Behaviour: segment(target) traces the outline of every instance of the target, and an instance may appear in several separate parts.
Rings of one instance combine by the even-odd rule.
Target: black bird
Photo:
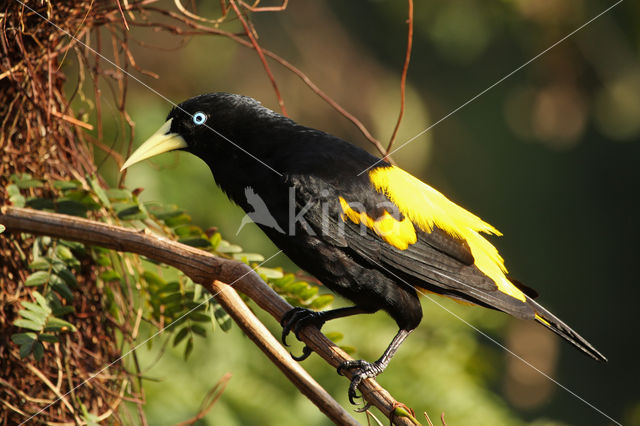
[[[508,277],[503,261],[496,249],[481,233],[501,235],[495,228],[451,201],[431,187],[404,171],[335,136],[301,125],[266,108],[252,98],[226,93],[214,93],[194,97],[173,108],[165,124],[125,162],[123,169],[146,158],[172,150],[184,150],[201,158],[210,168],[216,182],[230,199],[255,216],[256,194],[265,204],[259,211],[271,216],[254,219],[271,240],[296,264],[322,281],[328,288],[354,302],[354,306],[321,312],[295,308],[283,318],[283,343],[288,333],[310,324],[320,327],[330,319],[384,310],[396,321],[399,331],[381,357],[375,362],[360,360],[345,363],[337,370],[355,369],[348,395],[352,403],[360,380],[381,374],[406,337],[421,322],[422,312],[418,292],[428,291],[463,302],[499,310],[519,318],[534,320],[555,332],[583,352],[599,361],[607,360],[591,344],[534,300],[536,292]],[[247,200],[246,193],[254,194],[253,200]],[[301,360],[311,352],[306,347]]]

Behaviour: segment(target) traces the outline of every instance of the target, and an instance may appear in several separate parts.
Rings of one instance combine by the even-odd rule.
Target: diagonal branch
[[[251,312],[232,287],[224,283],[235,283],[234,287],[251,298],[258,305],[279,321],[292,307],[272,289],[247,265],[237,261],[221,258],[201,250],[142,231],[106,224],[76,217],[28,209],[3,206],[0,210],[0,223],[6,226],[8,232],[23,232],[66,239],[116,250],[136,253],[177,268],[208,290],[256,344],[289,379],[304,394],[326,415],[337,424],[358,424],[298,363],[293,361],[288,352],[279,342]],[[373,379],[365,379],[359,388],[367,402],[376,407],[396,425],[408,425],[415,424],[407,417],[403,417],[401,406],[392,396]],[[300,333],[301,340],[331,365],[335,367],[352,358],[329,340],[316,327],[304,327]],[[346,371],[347,378],[351,378],[350,372]]]

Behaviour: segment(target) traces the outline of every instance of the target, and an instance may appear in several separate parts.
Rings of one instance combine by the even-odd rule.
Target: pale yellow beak
[[[169,133],[171,126],[172,119],[169,119],[128,158],[120,170],[120,172],[134,164],[157,155],[163,153],[182,148],[186,148],[187,144],[183,137],[176,133]]]

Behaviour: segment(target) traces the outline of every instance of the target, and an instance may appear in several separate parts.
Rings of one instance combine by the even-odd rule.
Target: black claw
[[[363,407],[355,409],[354,410],[355,412],[360,413],[366,412],[370,407],[371,409],[372,404],[370,402],[366,402],[366,403]]]
[[[321,328],[325,321],[320,313],[305,308],[297,307],[285,313],[280,322],[283,328],[281,338],[281,340],[285,346],[288,346],[286,339],[287,336],[292,330],[299,341],[300,339],[299,334],[303,328],[309,325],[314,325],[319,329]],[[300,361],[306,359],[313,351],[308,347],[306,345],[303,349],[303,353],[298,357],[291,355],[295,360]]]
[[[363,376],[359,374],[354,374],[353,378],[349,387],[348,395],[350,403],[353,405],[357,405],[359,404],[353,400],[356,399],[363,397],[357,394],[357,388],[361,382],[363,378]]]
[[[343,375],[343,372],[348,369],[355,369],[352,375],[352,377],[348,392],[349,401],[354,405],[358,405],[354,400],[363,396],[357,394],[357,389],[363,379],[369,378],[373,378],[380,374],[384,368],[377,362],[372,363],[362,360],[351,360],[341,363],[337,368],[338,374]],[[366,411],[367,407],[365,406],[364,410]]]
[[[283,328],[281,338],[282,343],[286,346],[288,346],[286,339],[287,335],[291,332],[293,326],[294,328],[300,320],[301,314],[305,314],[308,309],[296,307],[292,309],[285,313],[280,322],[280,323]]]
[[[312,349],[305,345],[303,349],[303,351],[302,355],[298,356],[291,354],[292,358],[297,361],[302,361],[308,358],[311,353],[313,352]]]

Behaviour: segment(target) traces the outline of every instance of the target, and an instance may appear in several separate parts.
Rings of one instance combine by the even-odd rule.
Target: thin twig
[[[246,34],[249,38],[261,61],[275,92],[281,112],[284,116],[288,116],[285,105],[274,77],[267,62],[263,52],[248,24],[234,0],[229,0],[230,5],[232,6],[238,18],[244,27]]]
[[[234,287],[248,296],[259,306],[279,321],[292,307],[264,282],[250,266],[237,261],[221,258],[204,251],[141,231],[106,224],[81,218],[35,210],[5,206],[0,209],[0,223],[4,224],[9,232],[23,232],[66,239],[117,250],[137,253],[159,262],[175,267],[206,288],[252,339],[304,394],[332,420],[341,424],[355,424],[355,420],[293,360],[282,346],[255,317],[237,294]],[[376,407],[397,425],[413,425],[408,418],[394,415],[394,410],[398,405],[397,401],[373,379],[364,379],[359,388],[365,400]],[[334,367],[352,358],[327,338],[316,327],[306,326],[299,332],[301,340]],[[351,379],[351,371],[345,371],[346,376]],[[234,283],[233,288],[224,283]]]
[[[95,128],[90,124],[82,121],[68,115],[62,114],[52,109],[51,114],[68,122],[75,125],[83,128],[87,130],[92,130]]]
[[[318,87],[305,73],[283,58],[270,50],[262,48],[264,55],[274,60],[292,72],[304,82],[314,93],[320,97],[339,113],[354,124],[368,141],[373,144],[383,157],[388,152],[379,140],[375,138],[363,123],[325,92]],[[245,40],[236,34],[216,28],[212,28],[201,25],[196,22],[187,19],[170,11],[149,7],[149,9],[177,20],[196,31],[191,31],[176,27],[160,23],[135,23],[135,25],[149,27],[160,28],[176,35],[202,35],[213,34],[226,37],[245,47],[255,49],[251,42]],[[387,155],[387,160],[392,164],[396,164],[391,157]]]
[[[226,373],[204,397],[199,411],[196,415],[189,419],[179,423],[175,426],[188,426],[192,425],[204,417],[221,397],[228,383],[232,376],[231,373]]]
[[[405,106],[406,82],[407,74],[410,62],[412,48],[413,32],[413,0],[408,0],[408,29],[406,53],[401,78],[401,91],[400,89],[401,101],[399,115],[384,156],[388,157],[390,151],[395,140],[404,114]]]
[[[253,12],[272,12],[283,11],[287,8],[288,4],[288,0],[284,0],[280,6],[258,6],[261,0],[255,0],[254,5],[250,5],[243,1],[239,0],[238,3],[243,6],[247,10]]]

